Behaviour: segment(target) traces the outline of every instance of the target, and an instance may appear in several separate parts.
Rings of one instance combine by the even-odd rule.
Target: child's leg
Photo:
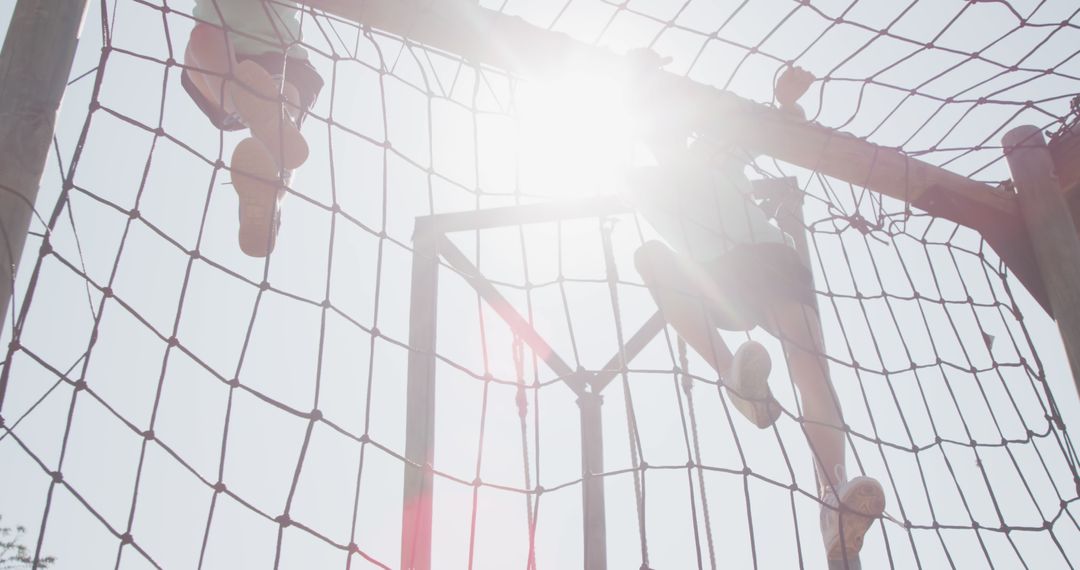
[[[185,53],[184,87],[216,126],[230,131],[248,126],[252,136],[240,142],[234,149],[230,164],[233,185],[239,197],[239,240],[242,251],[251,256],[264,257],[273,250],[280,222],[280,203],[292,170],[302,164],[308,156],[308,146],[298,127],[298,119],[305,110],[301,107],[313,101],[323,83],[306,61],[287,60],[284,55],[267,54],[237,57],[223,29],[207,24],[197,24],[191,34]],[[268,70],[283,67],[290,77],[299,77],[306,89],[304,97],[295,84],[283,78],[277,78]]]
[[[877,481],[867,477],[858,477],[848,481],[845,470],[845,447],[842,414],[828,371],[824,353],[819,320],[815,310],[799,302],[789,301],[776,308],[766,326],[783,343],[791,376],[798,389],[805,419],[803,428],[815,457],[823,502],[821,524],[827,555],[830,560],[844,562],[847,568],[859,568],[858,556],[865,534],[873,522],[884,510],[885,502],[883,490]]]
[[[815,456],[815,462],[820,482],[824,488],[841,484],[836,478],[836,466],[843,468],[845,444],[842,428],[843,422],[841,412],[828,372],[817,314],[815,310],[801,303],[789,301],[774,309],[766,329],[780,340],[784,348],[791,377],[798,389],[805,419],[803,428]]]
[[[635,253],[635,264],[666,320],[676,331],[720,376],[735,408],[757,426],[763,428],[772,424],[781,413],[769,390],[767,379],[772,365],[767,352],[759,343],[747,342],[739,349],[734,357],[717,331],[713,316],[715,307],[727,304],[713,279],[698,265],[677,255],[660,242],[648,242]],[[724,314],[730,326],[739,318],[734,314]]]
[[[701,292],[710,278],[694,264],[685,262],[660,242],[648,242],[635,252],[635,266],[657,303],[667,322],[673,326],[681,337],[719,374],[726,375],[732,360],[732,354],[706,315],[707,304]]]
[[[186,74],[202,95],[213,104],[219,107],[227,114],[232,112],[231,103],[223,88],[225,78],[234,65],[235,60],[223,29],[208,24],[198,23],[192,30],[185,53]]]
[[[192,30],[186,50],[185,60],[187,77],[208,102],[221,109],[224,115],[238,114],[253,134],[268,150],[280,168],[290,170],[300,166],[308,156],[308,147],[296,124],[296,118],[301,112],[299,91],[292,83],[275,80],[267,70],[252,60],[238,61],[222,29],[211,25],[199,23]],[[226,81],[231,72],[237,81]]]
[[[273,251],[280,223],[280,205],[285,193],[284,186],[290,178],[288,171],[282,172],[274,153],[268,148],[266,142],[254,136],[243,140],[235,147],[230,164],[232,171],[232,180],[239,199],[239,241],[242,252],[254,257],[264,257]],[[280,88],[288,103],[284,107],[293,121],[300,111],[300,98],[297,88],[285,81]],[[252,63],[244,61],[241,65]],[[253,135],[257,132],[253,126]]]
[[[254,61],[246,60],[236,64],[235,73],[238,82],[230,85],[229,95],[237,112],[250,129],[253,136],[263,144],[282,168],[288,170],[295,169],[306,161],[309,151],[306,141],[300,132],[295,120],[300,113],[300,100],[299,90],[289,82],[280,83],[272,77],[268,71]]]

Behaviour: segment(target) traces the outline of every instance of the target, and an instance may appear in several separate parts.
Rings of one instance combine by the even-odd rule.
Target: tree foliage
[[[26,531],[24,526],[8,527],[2,525],[2,517],[0,517],[0,570],[37,570],[49,568],[55,561],[54,557],[42,557],[35,563],[33,553],[21,542]]]

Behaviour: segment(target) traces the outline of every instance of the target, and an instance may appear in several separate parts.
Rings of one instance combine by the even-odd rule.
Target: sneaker
[[[874,520],[882,515],[885,505],[884,492],[879,482],[872,478],[860,476],[839,485],[835,490],[829,489],[823,493],[820,520],[828,560],[856,560],[863,543],[864,536]]]
[[[780,415],[781,410],[779,405],[772,396],[767,380],[771,370],[771,359],[766,348],[756,341],[747,341],[737,350],[732,361],[729,377],[724,384],[732,404],[738,411],[759,428],[771,426]]]
[[[251,131],[252,135],[264,145],[277,163],[286,170],[296,169],[308,159],[309,149],[307,143],[296,124],[290,119],[281,100],[280,84],[263,68],[252,60],[246,60],[237,64],[233,70],[237,82],[230,82],[230,96],[238,114]]]
[[[233,185],[239,200],[239,242],[242,252],[253,257],[265,257],[273,251],[280,224],[280,202],[284,195],[284,180],[279,178],[279,172],[273,159],[260,142],[252,138],[241,140],[233,151],[231,164]]]

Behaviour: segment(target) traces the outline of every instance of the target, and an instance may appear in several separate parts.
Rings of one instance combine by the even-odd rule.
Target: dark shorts
[[[805,266],[797,252],[791,247],[777,243],[740,244],[710,263],[703,264],[706,270],[718,286],[723,298],[732,300],[729,308],[714,308],[713,315],[718,327],[731,330],[747,330],[768,322],[770,313],[779,303],[792,302],[804,305],[816,311],[816,299],[811,271]]]
[[[274,77],[284,77],[285,81],[297,88],[301,101],[301,110],[296,123],[300,125],[315,101],[325,82],[307,59],[287,58],[281,53],[271,52],[257,55],[241,55],[237,58],[242,61],[249,60],[256,62]],[[217,128],[228,132],[246,128],[235,116],[228,114],[219,106],[208,100],[194,84],[185,70],[181,75],[181,83],[185,90],[201,110]]]

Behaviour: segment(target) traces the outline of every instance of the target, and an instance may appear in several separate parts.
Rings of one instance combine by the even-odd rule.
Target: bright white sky
[[[303,412],[315,409],[355,438],[365,433],[384,448],[403,454],[412,229],[416,216],[617,192],[627,163],[646,160],[629,144],[623,87],[574,72],[550,85],[515,84],[382,36],[365,39],[345,24],[305,21],[306,39],[327,85],[305,129],[313,156],[294,178],[277,249],[268,264],[243,256],[236,245],[236,195],[211,162],[228,157],[240,134],[218,136],[179,87],[179,72],[149,59],[180,58],[191,25],[189,0],[172,1],[164,26],[158,0],[91,2],[72,78],[99,64],[103,16],[114,36],[98,96],[103,107],[172,137],[160,138],[103,110],[93,113],[77,165],[72,160],[87,118],[94,73],[70,87],[57,131],[60,160],[50,159],[37,207],[46,220],[56,207],[63,172],[76,167],[74,192],[50,239],[59,256],[117,294],[105,303],[90,358],[85,358],[102,295],[54,256],[44,260],[21,340],[28,352],[16,353],[2,415],[18,437],[0,437],[0,511],[6,524],[24,524],[32,544],[44,525],[44,552],[58,557],[57,569],[154,566],[107,530],[127,530],[155,563],[165,568],[196,568],[206,535],[204,568],[267,568],[316,568],[343,567],[346,553],[293,526],[283,531],[258,513],[282,514],[297,471],[291,518],[340,545],[351,542],[387,568],[399,566],[401,461],[316,421],[300,462],[309,422],[269,401]],[[1003,282],[960,248],[978,249],[978,237],[947,222],[912,219],[904,236],[879,242],[831,221],[831,214],[902,212],[898,203],[873,204],[862,192],[762,158],[757,176],[789,174],[807,191],[818,291],[875,299],[821,298],[831,371],[856,440],[848,467],[883,481],[890,516],[919,526],[952,525],[958,530],[908,530],[889,521],[868,533],[863,567],[1064,568],[1080,562],[1080,536],[1075,521],[1073,470],[1056,430],[1032,443],[998,444],[1048,432],[1045,392],[1017,362],[1034,358],[1023,327],[1006,311],[963,304],[1008,301]],[[798,2],[757,0],[733,14],[735,2],[631,0],[623,12],[601,0],[513,0],[483,4],[618,51],[649,45],[675,59],[666,69],[768,103],[779,57],[835,80],[816,84],[803,103],[819,122],[910,151],[986,181],[1009,178],[998,148],[964,155],[945,150],[995,144],[1010,126],[1051,123],[1079,89],[1078,29],[1031,27],[993,43],[1017,24],[1004,4],[919,2],[890,28],[896,35],[945,47],[928,52],[886,37],[848,59],[873,34],[848,23],[828,30],[828,15],[879,29],[904,12],[903,3]],[[619,276],[617,324],[596,219],[454,234],[455,242],[523,313],[531,303],[536,328],[569,364],[597,370],[617,352],[617,326],[627,339],[656,309],[632,267],[632,253],[653,230],[629,214],[615,220],[611,241]],[[729,421],[716,385],[697,381],[693,393],[702,464],[726,470],[749,469],[800,492],[717,470],[703,476],[717,567],[824,568],[810,455],[799,428],[797,401],[776,341],[757,330],[775,359],[772,388],[787,412],[774,430],[758,431],[738,416]],[[436,469],[459,479],[523,489],[525,477],[514,386],[476,380],[486,372],[511,384],[517,380],[510,331],[458,275],[444,269],[439,288]],[[546,488],[537,510],[536,557],[539,569],[582,567],[580,431],[574,395],[526,351],[525,382],[544,385],[526,392],[529,482]],[[690,421],[673,374],[674,335],[660,335],[604,393],[605,467],[610,472],[631,467],[626,397],[631,396],[644,459],[652,466],[683,466],[689,458],[683,424]],[[468,568],[488,569],[524,568],[529,534],[524,494],[482,486],[472,533],[473,488],[441,477],[435,487],[434,568]],[[648,469],[645,476],[649,567],[665,570],[710,566],[702,507],[696,471]],[[1067,425],[1076,425],[1080,411],[1055,328],[1015,279],[1007,280]],[[633,480],[627,472],[606,478],[609,569],[642,565]],[[1012,2],[1033,23],[1077,22],[1071,1]],[[939,72],[965,60],[948,49],[1056,73],[1001,92],[1034,72],[1000,73],[992,64],[970,61],[935,79]],[[63,450],[63,475],[79,497],[58,486],[46,508],[50,478],[26,450],[53,471]],[[221,497],[209,517],[212,493],[177,457],[208,482],[222,480],[244,503]],[[1056,517],[1053,542],[1050,532],[975,532],[972,525],[1037,527]],[[48,367],[85,380],[100,400],[73,393]],[[41,240],[32,238],[18,278],[25,292]],[[757,45],[783,19],[781,29],[740,66],[747,45]],[[126,211],[134,208],[167,239],[104,202]],[[713,382],[716,375],[691,356],[693,374]],[[144,447],[137,433],[152,426],[158,442]],[[177,337],[185,351],[170,348],[152,332]],[[936,436],[980,447],[933,446]],[[927,96],[957,95],[965,100],[944,106]],[[1018,115],[1008,101],[1041,101]],[[236,376],[248,390],[231,391],[221,380]],[[264,273],[277,292],[257,295]],[[953,303],[907,301],[913,293]],[[353,555],[351,568],[379,567]],[[996,337],[992,349],[983,344],[980,329]],[[336,311],[316,306],[328,296]],[[948,33],[936,34],[961,11]]]

